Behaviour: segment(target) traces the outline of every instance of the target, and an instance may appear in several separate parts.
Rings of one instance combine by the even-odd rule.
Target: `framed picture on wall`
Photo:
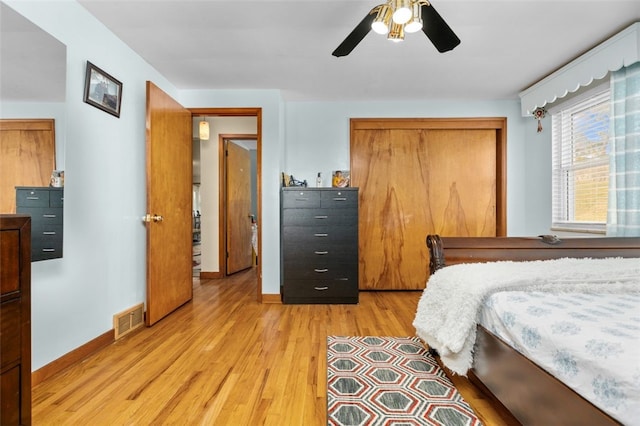
[[[90,62],[87,61],[86,69],[84,95],[84,102],[102,110],[117,117],[120,116],[121,101],[123,84],[112,76]]]

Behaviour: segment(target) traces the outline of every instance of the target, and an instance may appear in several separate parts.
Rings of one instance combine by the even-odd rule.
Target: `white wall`
[[[559,234],[551,229],[552,216],[551,211],[552,202],[551,145],[551,120],[549,115],[542,120],[543,131],[538,134],[537,129],[537,121],[533,118],[526,118],[526,130],[524,134],[526,160],[524,164],[525,170],[524,192],[527,197],[526,208],[524,218],[528,227],[533,235],[548,234]]]
[[[36,370],[113,328],[112,320],[113,314],[145,300],[145,228],[141,221],[146,206],[145,179],[145,80],[151,80],[175,98],[176,90],[165,78],[111,33],[75,1],[26,1],[6,0],[7,4],[66,45],[67,55],[66,101],[63,112],[54,106],[49,114],[66,126],[56,134],[57,145],[65,149],[57,158],[65,172],[64,258],[32,263],[32,368]],[[83,102],[85,67],[87,59],[123,82],[123,93],[120,119],[108,114]],[[19,105],[2,105],[2,117],[24,117],[49,115],[37,107],[31,115]]]
[[[67,45],[66,103],[62,112],[59,107],[52,107],[50,115],[65,123],[57,142],[64,147],[64,154],[58,158],[65,170],[64,259],[32,263],[32,368],[36,370],[111,329],[113,314],[145,300],[146,231],[141,221],[146,205],[145,170],[145,81],[150,80],[187,107],[258,107],[262,109],[262,215],[261,219],[263,294],[279,294],[279,208],[280,172],[285,171],[312,182],[319,170],[327,178],[332,170],[349,168],[349,117],[459,117],[504,116],[508,117],[507,179],[508,177],[508,235],[528,235],[546,232],[546,222],[537,218],[547,215],[549,189],[538,184],[544,179],[546,140],[538,144],[534,120],[520,117],[518,101],[494,101],[478,102],[429,100],[405,103],[373,102],[369,103],[283,102],[278,90],[237,90],[179,91],[73,0],[54,0],[43,2],[4,0],[7,4]],[[83,102],[85,64],[87,59],[123,82],[122,117],[116,118]],[[28,118],[22,106],[3,106],[2,116]],[[34,108],[33,113],[39,117],[49,112]],[[532,158],[541,163],[532,165]]]

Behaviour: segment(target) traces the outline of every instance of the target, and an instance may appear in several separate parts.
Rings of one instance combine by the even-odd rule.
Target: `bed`
[[[524,425],[577,425],[640,424],[640,418],[633,410],[640,410],[640,315],[637,310],[640,303],[640,238],[580,238],[558,239],[551,236],[528,238],[504,237],[444,237],[429,235],[426,240],[430,255],[430,280],[420,302],[414,323],[417,333],[451,371],[468,376],[471,382],[503,406]],[[589,290],[588,295],[579,294],[577,298],[595,298],[604,314],[617,313],[616,322],[621,318],[630,319],[631,323],[621,324],[630,332],[626,342],[594,347],[598,335],[589,331],[587,341],[581,345],[591,347],[592,361],[613,371],[621,370],[615,380],[598,371],[596,378],[606,385],[600,386],[605,398],[617,397],[624,387],[617,387],[617,379],[626,379],[624,386],[635,386],[635,390],[627,391],[627,398],[615,413],[600,401],[588,400],[582,389],[577,391],[548,372],[543,360],[530,361],[524,344],[513,340],[491,321],[491,316],[498,317],[498,323],[504,322],[504,310],[513,311],[519,303],[528,306],[529,321],[544,328],[536,316],[545,307],[571,304],[575,298],[566,296],[578,288],[578,281],[590,281],[589,273],[600,273],[594,281],[597,291]],[[428,295],[429,285],[442,279],[457,285],[477,286],[485,277],[491,277],[491,282],[515,282],[515,287],[490,284],[491,290],[469,297],[481,299],[477,315],[473,315],[473,332],[466,335],[466,340],[455,340],[454,345],[445,344],[437,338],[438,322],[433,316],[457,318],[468,304],[466,299],[459,301],[446,312],[437,314],[432,301],[430,318],[424,318],[424,300]],[[626,350],[625,359],[631,359],[630,371],[624,371],[614,356],[620,347]],[[529,290],[521,278],[532,271],[546,271],[539,273],[537,284]],[[571,321],[555,320],[569,325],[581,314],[570,306]],[[471,345],[467,359],[452,350]],[[493,314],[486,305],[502,306],[502,313]],[[571,271],[568,278],[565,272],[560,281],[558,271]],[[583,368],[565,362],[569,369]],[[608,328],[599,326],[607,335],[612,335]],[[492,272],[495,264],[500,267],[500,273]],[[628,311],[619,309],[620,304],[628,306]],[[546,347],[542,354],[554,352]],[[456,275],[465,278],[456,283]],[[465,321],[458,321],[463,330]],[[561,290],[562,300],[555,292]],[[632,298],[623,301],[615,297]],[[432,329],[424,326],[427,321]]]

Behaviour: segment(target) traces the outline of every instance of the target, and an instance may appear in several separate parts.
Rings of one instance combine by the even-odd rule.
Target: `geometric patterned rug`
[[[405,426],[412,425],[477,426],[482,424],[473,411],[417,337],[349,337],[329,336],[327,344],[327,417],[329,425],[384,425]]]

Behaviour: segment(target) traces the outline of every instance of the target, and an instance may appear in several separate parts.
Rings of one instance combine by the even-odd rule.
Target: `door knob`
[[[159,215],[155,215],[147,214],[142,218],[143,222],[149,223],[152,222],[162,222],[163,220],[163,216]]]

